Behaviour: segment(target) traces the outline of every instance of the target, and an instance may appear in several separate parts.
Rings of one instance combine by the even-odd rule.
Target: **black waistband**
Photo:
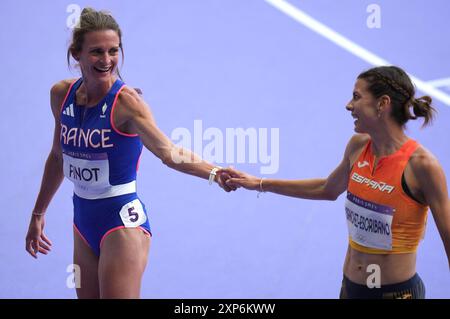
[[[345,289],[346,293],[349,298],[382,298],[383,294],[402,291],[412,289],[421,283],[421,277],[416,273],[413,277],[403,282],[397,283],[395,284],[383,285],[379,288],[370,288],[366,285],[363,285],[355,283],[350,280],[344,275],[343,280],[343,289]]]

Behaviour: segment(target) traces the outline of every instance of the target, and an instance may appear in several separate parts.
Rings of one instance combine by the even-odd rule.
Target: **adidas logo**
[[[102,115],[101,113],[100,118],[106,118],[106,117],[105,113],[108,106],[106,103],[106,101],[102,108]]]
[[[363,163],[359,162],[357,163],[359,164],[357,164],[359,168],[361,168],[369,165],[369,162],[365,161]]]
[[[71,117],[75,117],[74,114],[73,104],[71,104],[61,113],[63,114]]]

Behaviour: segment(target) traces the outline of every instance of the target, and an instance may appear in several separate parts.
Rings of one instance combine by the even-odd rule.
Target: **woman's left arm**
[[[450,201],[448,196],[448,192],[446,178],[443,170],[437,159],[429,153],[425,156],[421,156],[418,160],[415,161],[414,169],[416,178],[421,186],[421,191],[424,197],[425,201],[430,207],[434,219],[444,245],[448,261],[450,268]]]
[[[126,123],[130,131],[139,135],[145,147],[161,160],[165,165],[178,171],[206,179],[208,179],[211,171],[215,166],[208,162],[200,158],[197,154],[176,145],[158,128],[148,105],[138,94],[134,89],[126,87],[120,93],[117,103],[120,105],[115,109],[120,109],[119,114],[114,117],[120,123]],[[226,191],[231,191],[230,187],[225,185],[223,176],[215,176],[215,181]]]

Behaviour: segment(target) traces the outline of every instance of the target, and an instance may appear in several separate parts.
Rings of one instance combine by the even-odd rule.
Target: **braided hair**
[[[433,121],[435,110],[431,105],[432,99],[428,96],[423,96],[419,98],[415,98],[415,89],[408,75],[401,68],[394,66],[383,66],[370,69],[360,74],[357,79],[364,79],[368,84],[368,89],[377,99],[383,95],[388,95],[391,100],[392,110],[391,114],[399,125],[404,126],[408,120],[414,120],[420,117],[424,117],[424,127]],[[413,110],[411,111],[411,106]]]

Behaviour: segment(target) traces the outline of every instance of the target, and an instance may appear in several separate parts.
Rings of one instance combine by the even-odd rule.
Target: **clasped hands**
[[[242,187],[248,190],[260,190],[260,186],[261,178],[256,177],[246,173],[239,171],[231,167],[226,168],[222,168],[217,171],[215,180],[219,185],[222,188],[227,192],[234,191],[238,188]]]

